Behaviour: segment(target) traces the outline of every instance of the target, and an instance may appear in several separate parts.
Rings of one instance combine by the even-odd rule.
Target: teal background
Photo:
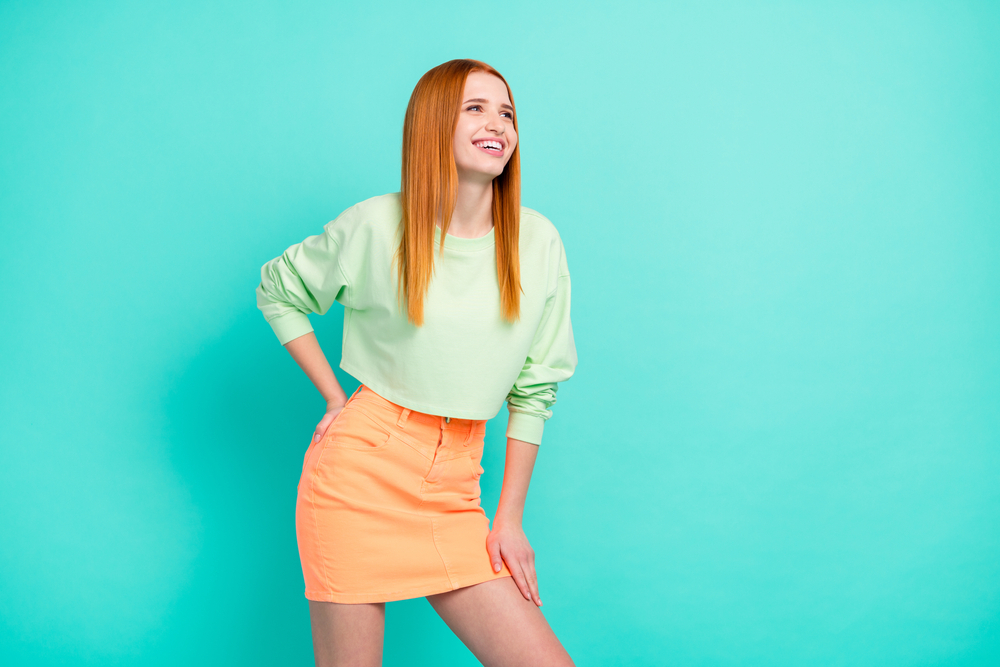
[[[0,329],[0,664],[13,665],[311,665],[313,651],[294,534],[295,490],[305,448],[324,407],[319,395],[280,345],[254,305],[260,266],[359,200],[398,189],[402,119],[411,90],[424,71],[454,57],[482,58],[509,78],[520,117],[524,204],[547,215],[561,231],[573,277],[573,318],[580,363],[576,377],[562,386],[536,465],[524,523],[537,555],[543,611],[578,665],[1000,665],[1000,10],[996,3],[626,3],[16,2],[0,2],[0,237],[4,324]],[[477,662],[422,598],[388,604],[385,665],[473,665]],[[489,424],[483,504],[491,516],[499,496],[505,411]],[[335,366],[338,362],[342,309],[313,324]],[[348,391],[358,383],[337,370]]]

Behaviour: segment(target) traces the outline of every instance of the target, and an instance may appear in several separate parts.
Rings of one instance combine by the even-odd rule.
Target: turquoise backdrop
[[[260,266],[364,198],[398,190],[402,119],[410,92],[424,71],[454,57],[482,58],[509,78],[520,117],[524,204],[547,215],[561,231],[573,277],[573,320],[580,362],[577,375],[561,387],[536,466],[524,522],[536,553],[544,613],[579,666],[1000,665],[1000,4],[983,2],[515,2],[1,2],[0,7],[0,237],[4,324],[0,329],[0,665],[13,666],[312,665],[310,628],[294,534],[294,501],[303,452],[325,405],[255,308]],[[475,659],[422,599],[388,604],[385,665],[475,665]],[[483,506],[492,515],[500,491],[505,411],[489,424]],[[342,307],[312,322],[334,365],[339,362]],[[348,391],[358,383],[337,370]]]

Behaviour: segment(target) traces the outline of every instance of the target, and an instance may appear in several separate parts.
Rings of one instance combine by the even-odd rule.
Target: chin
[[[494,180],[497,176],[501,175],[506,167],[505,165],[498,170],[492,170],[468,169],[464,170],[468,173],[480,175]],[[459,171],[460,172],[464,171],[460,166]]]

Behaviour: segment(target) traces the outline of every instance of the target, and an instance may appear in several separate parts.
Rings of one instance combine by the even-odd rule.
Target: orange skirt
[[[499,573],[493,572],[486,544],[491,522],[480,505],[480,478],[486,421],[440,417],[401,407],[361,384],[319,442],[311,443],[305,456],[296,505],[296,532],[307,600],[346,603],[384,602],[427,596],[512,575],[504,562]]]

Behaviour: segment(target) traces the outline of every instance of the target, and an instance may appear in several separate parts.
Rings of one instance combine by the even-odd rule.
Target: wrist
[[[343,408],[348,400],[346,395],[329,398],[326,402],[328,412],[335,408]]]
[[[522,517],[521,513],[508,513],[498,510],[494,518],[494,527],[501,526],[520,528],[522,527]]]

